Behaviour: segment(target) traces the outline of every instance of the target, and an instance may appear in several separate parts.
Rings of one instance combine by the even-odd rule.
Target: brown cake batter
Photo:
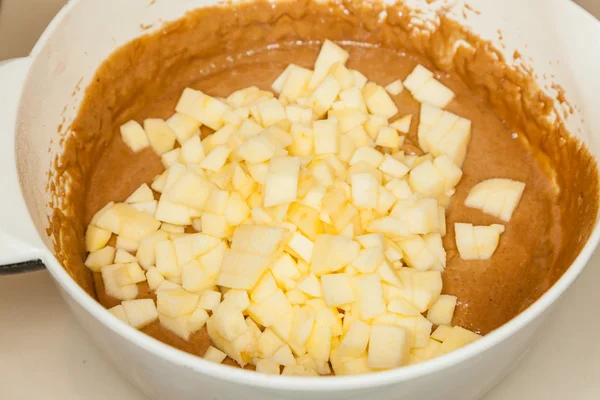
[[[380,5],[351,2],[333,6],[305,2],[282,2],[275,6],[263,2],[198,10],[152,34],[138,39],[116,51],[99,69],[71,130],[75,133],[66,140],[64,154],[57,162],[53,191],[59,191],[60,174],[76,177],[63,207],[55,211],[50,230],[56,240],[56,253],[72,276],[107,308],[120,302],[105,295],[99,274],[93,278],[84,265],[83,232],[95,212],[110,201],[122,201],[137,187],[164,170],[159,159],[149,148],[134,155],[120,139],[119,126],[131,118],[140,121],[150,117],[169,118],[183,89],[190,86],[215,96],[226,96],[234,90],[254,85],[268,91],[272,82],[290,62],[312,68],[323,39],[338,40],[350,53],[348,64],[382,86],[399,78],[404,79],[417,63],[439,72],[439,79],[457,95],[447,109],[472,121],[472,137],[463,170],[464,174],[447,215],[448,233],[444,239],[449,264],[443,275],[445,293],[459,296],[454,323],[484,334],[507,322],[543,294],[565,271],[582,248],[597,218],[598,180],[595,163],[586,149],[568,135],[561,123],[548,123],[545,117],[552,112],[552,100],[541,93],[531,78],[509,68],[489,45],[442,16],[439,30],[432,32],[411,28],[404,6],[389,7],[387,19],[379,21]],[[481,226],[502,221],[463,205],[469,189],[481,180],[497,177],[527,182],[524,195],[490,261],[461,261],[455,246],[453,222],[469,222]],[[186,351],[202,356],[210,340],[204,329],[185,342],[156,323],[144,329],[146,333]],[[406,91],[394,98],[401,114],[413,114],[410,136],[415,141],[420,106]],[[451,54],[454,42],[462,38],[473,45]],[[139,285],[142,296],[150,296],[145,283]]]

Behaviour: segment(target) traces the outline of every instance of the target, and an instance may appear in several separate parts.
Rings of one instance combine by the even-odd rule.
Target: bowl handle
[[[0,167],[2,171],[0,177],[2,196],[0,203],[0,275],[16,273],[39,269],[45,267],[41,262],[43,245],[30,217],[20,188],[15,158],[15,145],[16,119],[20,95],[31,64],[31,58],[26,58],[11,60],[0,63],[0,87],[2,91],[0,98]]]

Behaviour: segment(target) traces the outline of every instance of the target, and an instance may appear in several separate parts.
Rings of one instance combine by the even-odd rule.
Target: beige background
[[[47,272],[42,271],[20,276],[0,277],[0,399],[12,400],[47,399],[73,400],[78,399],[98,400],[113,399],[141,400],[145,399],[115,372],[71,316]],[[580,400],[596,400],[600,398],[600,342],[598,338],[600,323],[596,309],[600,301],[600,292],[597,288],[600,277],[600,250],[595,254],[583,275],[566,297],[535,345],[521,364],[484,399],[487,400],[540,399],[551,400],[575,399]],[[27,55],[48,22],[66,1],[62,0],[0,0],[0,60]],[[578,2],[600,17],[600,0],[582,0]]]

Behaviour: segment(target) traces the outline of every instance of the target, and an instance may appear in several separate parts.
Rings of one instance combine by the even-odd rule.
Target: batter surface
[[[258,2],[228,8],[218,7],[196,11],[155,34],[141,38],[119,49],[97,72],[96,80],[88,87],[85,101],[71,129],[77,134],[67,140],[65,152],[59,164],[62,170],[80,177],[82,182],[69,193],[65,208],[55,212],[52,228],[57,241],[57,251],[67,270],[106,308],[121,302],[105,295],[100,274],[92,277],[84,266],[83,230],[95,212],[110,201],[122,201],[142,183],[148,183],[164,169],[151,148],[134,154],[122,141],[118,131],[120,125],[130,119],[170,118],[183,87],[193,87],[214,96],[226,96],[235,90],[254,85],[266,90],[289,63],[312,68],[323,38],[335,39],[350,52],[348,67],[358,70],[381,86],[406,77],[418,63],[439,73],[438,79],[457,95],[448,110],[472,121],[472,136],[463,170],[464,175],[452,200],[447,218],[448,234],[443,238],[449,261],[443,276],[445,293],[459,296],[453,323],[484,335],[508,321],[542,295],[566,270],[587,239],[596,219],[598,184],[595,163],[586,149],[567,136],[562,126],[542,124],[544,113],[550,112],[549,102],[527,78],[507,69],[502,60],[492,57],[481,41],[445,19],[437,35],[418,37],[410,33],[406,20],[398,13],[402,6],[388,10],[388,20],[378,22],[376,6],[366,7],[353,3],[331,8],[311,3],[270,5]],[[462,261],[456,249],[453,222],[469,222],[480,226],[502,221],[464,205],[464,199],[472,185],[489,178],[509,178],[527,183],[521,202],[501,238],[499,247],[491,259],[483,261]],[[205,329],[195,333],[187,343],[156,322],[142,330],[160,340],[194,354],[202,356],[210,341]],[[400,115],[413,114],[413,119],[409,136],[415,144],[420,105],[405,91],[395,98]],[[473,42],[473,50],[460,52],[449,62],[445,40],[458,33]],[[139,285],[141,298],[152,296],[145,282]],[[538,96],[539,102],[526,102],[528,96]]]

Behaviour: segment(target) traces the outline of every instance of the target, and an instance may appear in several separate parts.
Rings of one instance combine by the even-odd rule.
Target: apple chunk
[[[294,202],[297,198],[298,181],[300,169],[300,159],[297,157],[275,157],[270,160],[265,186],[264,206],[269,207]]]

